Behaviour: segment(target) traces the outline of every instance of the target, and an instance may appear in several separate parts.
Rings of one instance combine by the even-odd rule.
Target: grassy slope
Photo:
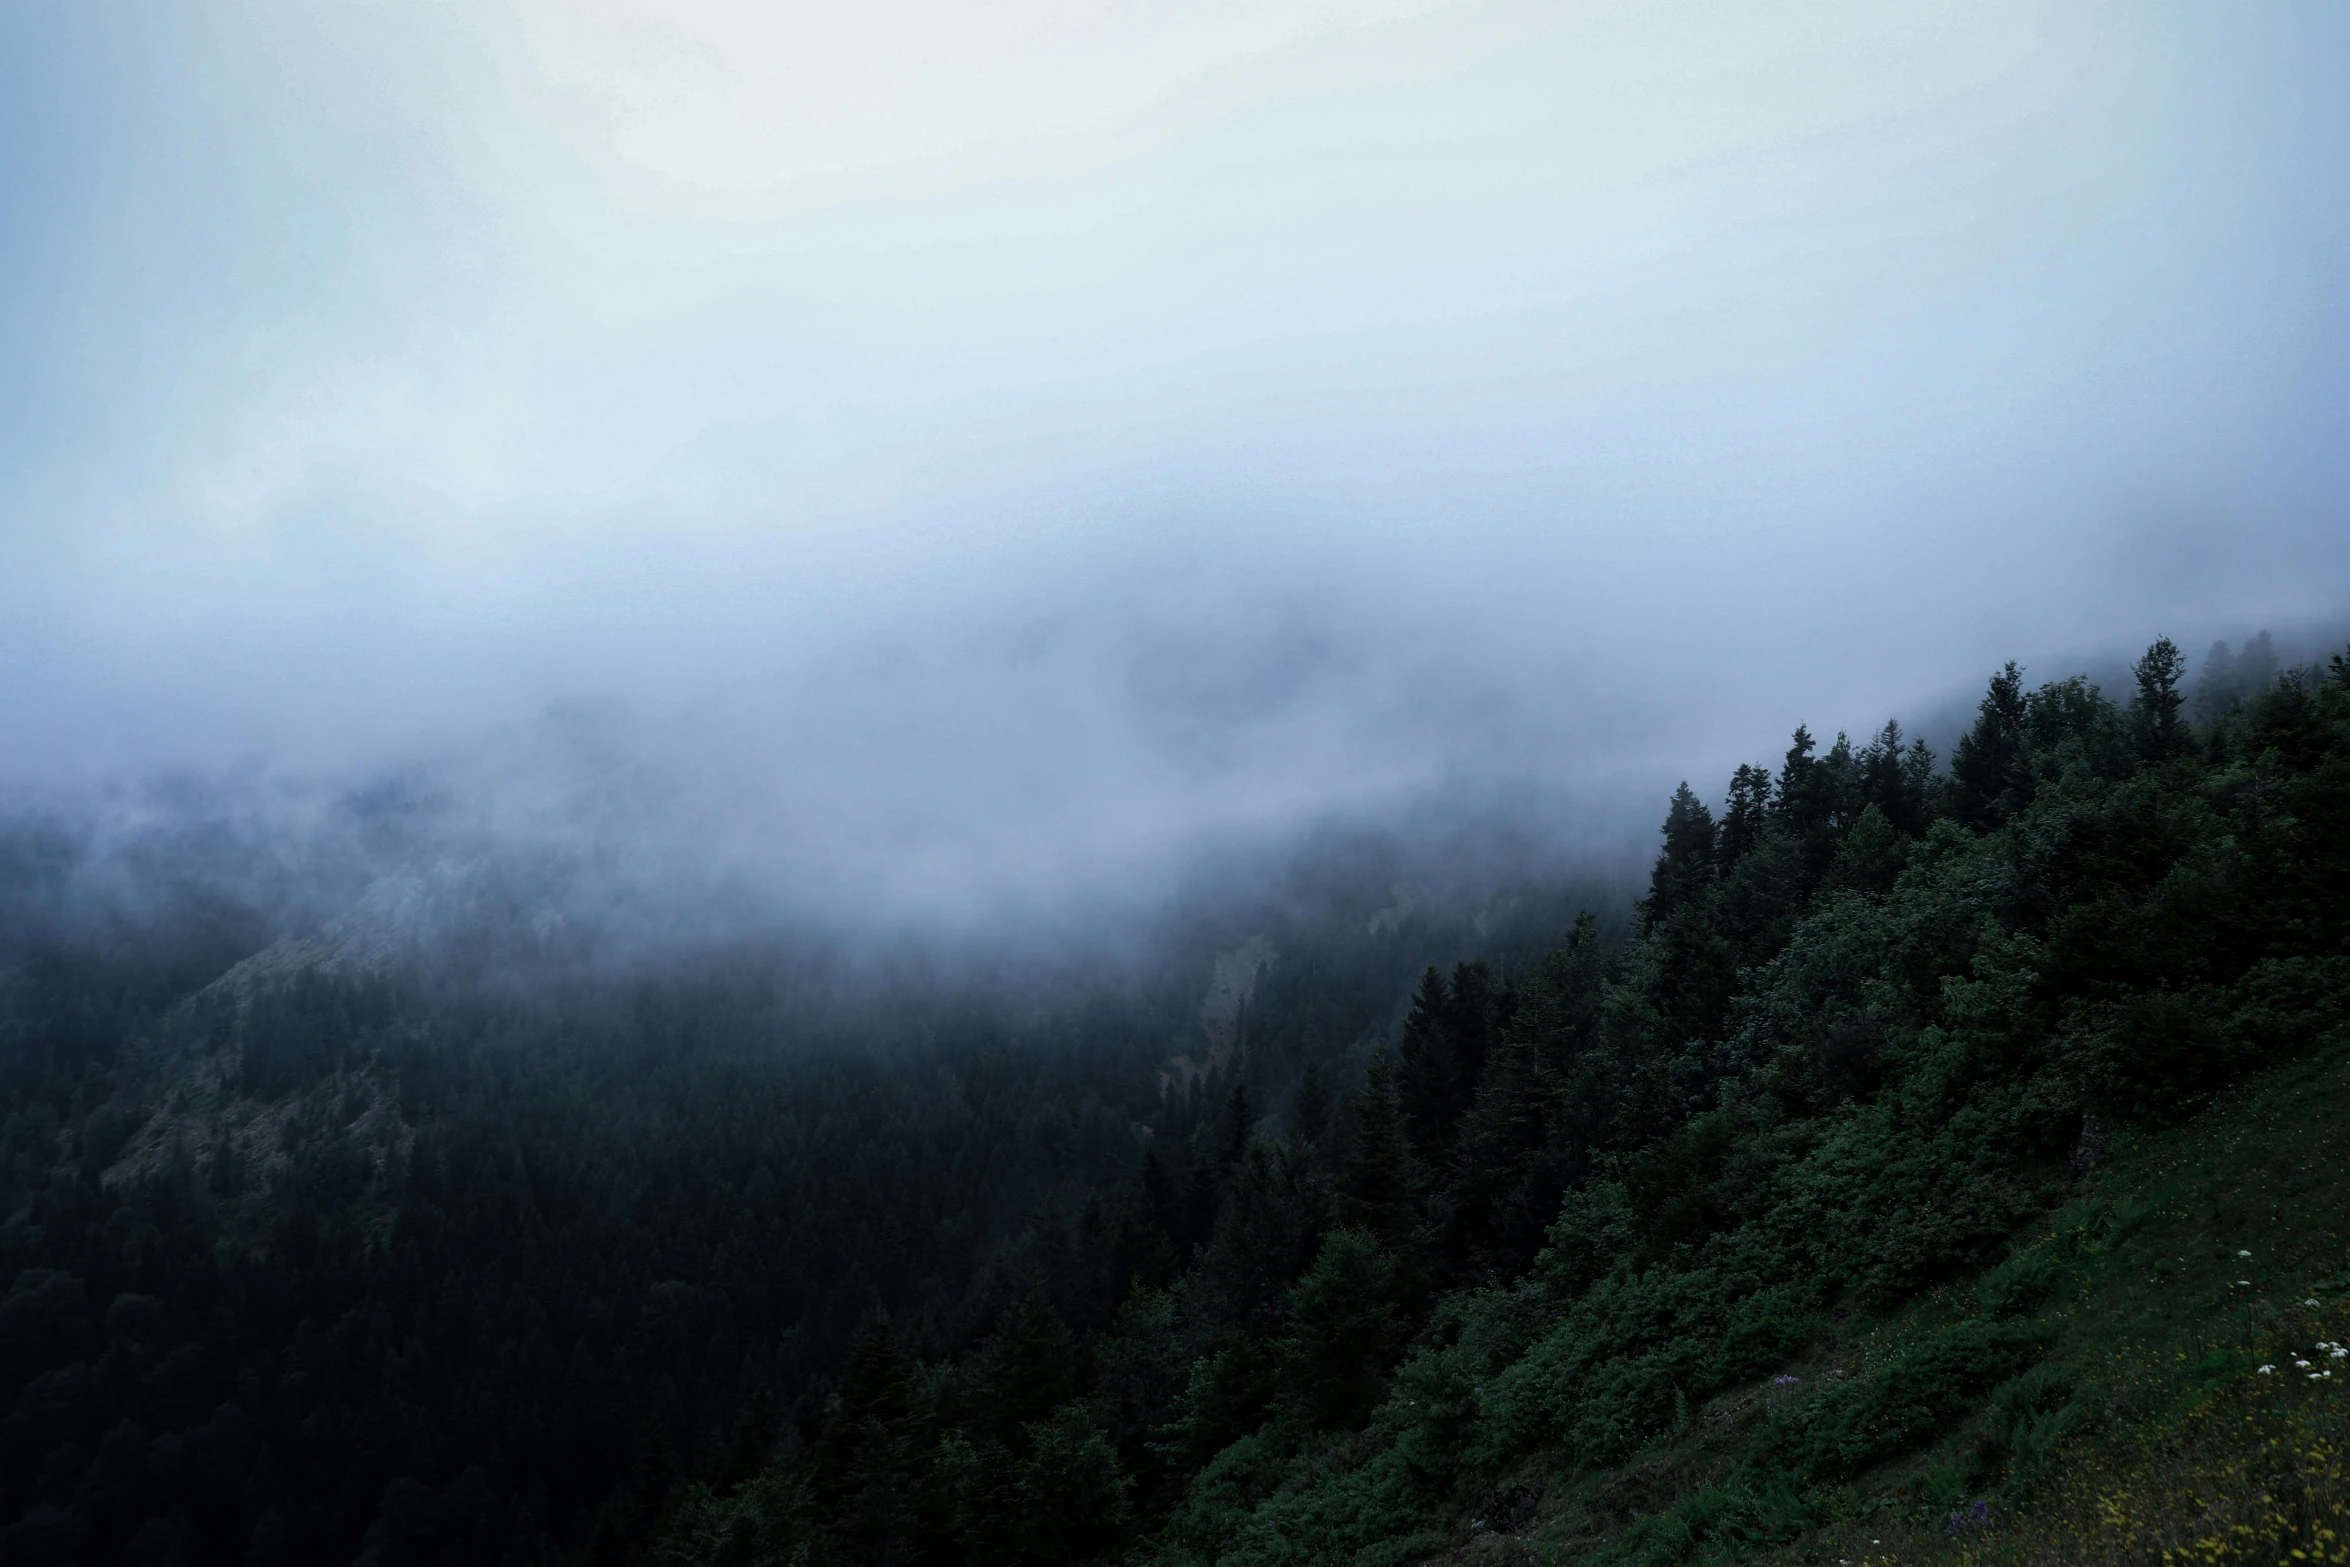
[[[1523,1494],[1545,1492],[1538,1520],[1477,1536],[1455,1560],[1852,1563],[2342,1562],[2350,1557],[2350,1365],[2313,1349],[2320,1339],[2350,1344],[2350,1053],[2338,1029],[2328,1049],[2250,1081],[2227,1101],[2182,1127],[2117,1136],[2075,1203],[2023,1238],[2007,1265],[1923,1299],[1891,1320],[1840,1319],[1781,1385],[1767,1380],[1710,1400],[1676,1437],[1603,1475],[1522,1475]],[[2048,1346],[2035,1368],[1938,1422],[1939,1437],[1806,1503],[1758,1478],[1757,1460],[1808,1401],[1884,1378],[1969,1325],[2040,1335]],[[2294,1365],[2297,1356],[2334,1373],[2315,1380]]]

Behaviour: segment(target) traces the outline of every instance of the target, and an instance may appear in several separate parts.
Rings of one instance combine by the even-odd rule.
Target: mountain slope
[[[2259,1075],[2184,1127],[2119,1132],[2074,1201],[2024,1234],[2001,1264],[1939,1287],[1889,1319],[1855,1315],[1830,1324],[1777,1374],[1740,1385],[1691,1410],[1687,1427],[1621,1465],[1573,1477],[1535,1521],[1457,1552],[1466,1561],[1533,1547],[1553,1561],[1665,1562],[1735,1560],[1968,1563],[2341,1560],[2350,1536],[2350,1352],[2332,1352],[2350,1341],[2350,1035],[2339,1025],[2314,1057]],[[2023,1346],[2030,1363],[1939,1408],[1922,1444],[1809,1499],[1760,1485],[1777,1439],[1810,1409],[1882,1384],[1956,1345],[1990,1349],[2004,1334]]]
[[[683,1495],[660,1551],[673,1560],[1157,1561],[1375,1566],[1463,1553],[1665,1561],[1803,1551],[1854,1519],[2000,1517],[2088,1415],[2061,1360],[2068,1325],[2047,1306],[2150,1223],[2145,1206],[2090,1196],[2117,1148],[2238,1094],[2251,1073],[2335,1044],[2350,1006],[2350,660],[2292,675],[2198,728],[2183,717],[2177,650],[2156,644],[2125,707],[2076,678],[2028,690],[2013,665],[1997,674],[1946,772],[1891,726],[1864,747],[1797,733],[1779,769],[1740,768],[1719,818],[1685,788],[1671,805],[1638,939],[1610,949],[1586,926],[1532,971],[1429,973],[1392,1058],[1374,1061],[1326,1131],[1263,1136],[1245,1096],[1095,1200],[1079,1233],[1027,1259],[1028,1284],[970,1353],[921,1364],[885,1320],[870,1318],[834,1391],[755,1484]],[[1965,1431],[1976,1444],[1956,1469],[1943,1446]],[[2060,1238],[2000,1262],[2044,1225]]]

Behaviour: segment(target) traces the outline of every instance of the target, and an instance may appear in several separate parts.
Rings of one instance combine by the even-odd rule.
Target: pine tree
[[[1245,1083],[1236,1081],[1227,1095],[1216,1150],[1216,1161],[1221,1169],[1228,1170],[1239,1162],[1253,1136],[1258,1117],[1253,1100]]]
[[[1937,777],[1937,757],[1922,739],[1913,739],[1903,753],[1902,772],[1904,791],[1913,815],[1914,826],[1903,829],[1922,835],[1936,812],[1942,782]]]
[[[1327,1217],[1329,1196],[1312,1161],[1296,1144],[1253,1141],[1230,1183],[1226,1201],[1197,1268],[1206,1293],[1226,1323],[1258,1331],[1268,1326],[1262,1318],[1309,1260],[1314,1239]]]
[[[1452,1023],[1456,1059],[1461,1072],[1459,1097],[1454,1110],[1455,1118],[1469,1107],[1496,1031],[1507,1019],[1512,999],[1508,985],[1497,985],[1492,967],[1482,960],[1457,964],[1452,977],[1453,1018]]]
[[[1428,967],[1413,998],[1397,1058],[1396,1086],[1414,1149],[1432,1163],[1438,1161],[1461,1090],[1462,1065],[1456,1055],[1453,1024],[1454,1000],[1448,981],[1435,967]]]
[[[1768,821],[1772,790],[1771,775],[1766,767],[1742,763],[1733,775],[1718,840],[1718,861],[1721,874],[1725,875],[1760,842]]]
[[[1879,807],[1888,821],[1904,831],[1917,831],[1907,824],[1912,812],[1903,765],[1904,738],[1899,722],[1889,719],[1857,759],[1860,803]]]
[[[1819,761],[1813,756],[1816,744],[1805,725],[1797,726],[1786,753],[1776,786],[1775,812],[1779,819],[1800,831],[1825,823],[1833,805],[1824,789]]]
[[[1841,730],[1821,761],[1815,786],[1818,797],[1817,811],[1822,825],[1839,829],[1847,825],[1866,802],[1863,796],[1859,761],[1847,735]]]
[[[1548,1140],[1554,1112],[1555,1086],[1532,1039],[1512,1031],[1497,1041],[1479,1085],[1476,1102],[1461,1124],[1456,1161],[1453,1251],[1458,1262],[1475,1262],[1497,1252],[1505,1266],[1531,1258],[1557,1194],[1525,1190]]]
[[[1194,1159],[1189,1193],[1186,1231],[1195,1241],[1206,1237],[1212,1228],[1230,1180],[1254,1137],[1257,1113],[1245,1083],[1236,1081],[1227,1094],[1221,1116],[1194,1132]]]
[[[1051,1562],[1082,1561],[1102,1558],[1121,1535],[1127,1520],[1130,1483],[1121,1472],[1113,1446],[1081,1402],[1071,1402],[1027,1429],[1029,1455],[1021,1467],[1018,1483],[1021,1502],[1019,1535],[1028,1560]]]
[[[1181,1200],[1154,1146],[1146,1146],[1135,1180],[1106,1218],[1104,1227],[1107,1232],[1107,1304],[1115,1304],[1131,1288],[1157,1289],[1173,1276],[1182,1261],[1179,1243],[1169,1226],[1181,1223]]]
[[[1960,820],[1979,829],[1998,825],[2017,804],[2016,795],[2025,780],[2027,702],[2023,689],[2021,668],[2012,661],[1992,677],[1973,728],[1960,741],[1952,761],[1952,804]]]
[[[1394,1265],[1374,1233],[1360,1228],[1339,1228],[1326,1239],[1311,1268],[1289,1292],[1288,1331],[1280,1347],[1286,1398],[1315,1426],[1344,1427],[1364,1420],[1380,1398],[1385,1370],[1402,1342],[1402,1323],[1394,1302]]]
[[[2164,636],[2153,643],[2133,668],[2137,692],[2130,711],[2141,754],[2150,761],[2161,761],[2179,752],[2187,739],[2180,713],[2184,702],[2179,687],[2185,671],[2185,658],[2171,640]]]
[[[1179,1254],[1187,1248],[1192,1238],[1187,1228],[1185,1206],[1181,1188],[1159,1153],[1155,1139],[1144,1148],[1137,1177],[1139,1203],[1154,1227],[1166,1235]]]
[[[2225,640],[2214,643],[2207,653],[2197,679],[2195,705],[2199,716],[2207,723],[2215,722],[2234,701],[2237,693],[2235,656]]]
[[[913,1367],[884,1314],[876,1310],[860,1323],[812,1455],[812,1492],[823,1523],[839,1537],[857,1559],[885,1564],[905,1560],[912,1554],[907,1537],[915,1515],[915,1475],[912,1395]]]
[[[1307,1144],[1318,1144],[1327,1128],[1331,1112],[1331,1096],[1319,1059],[1308,1061],[1293,1100],[1292,1131]]]
[[[2279,665],[2270,632],[2264,629],[2246,642],[2238,654],[2234,672],[2234,693],[2240,699],[2256,698],[2270,689],[2278,677]]]
[[[1400,1243],[1412,1230],[1422,1183],[1395,1079],[1394,1065],[1383,1051],[1370,1064],[1361,1086],[1348,1101],[1337,1207],[1341,1222],[1368,1231],[1390,1246]]]
[[[1043,1420],[1078,1390],[1081,1366],[1074,1336],[1054,1309],[1044,1280],[1039,1276],[1012,1299],[974,1360],[976,1406],[984,1430],[1014,1449],[1025,1444],[1025,1426]]]
[[[1653,867],[1650,893],[1641,906],[1642,919],[1649,929],[1661,924],[1683,903],[1699,895],[1713,877],[1716,852],[1716,825],[1711,812],[1683,781],[1674,793],[1661,831],[1665,842]]]

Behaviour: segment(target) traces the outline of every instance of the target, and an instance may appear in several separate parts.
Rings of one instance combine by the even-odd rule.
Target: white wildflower
[[[2266,1375],[2272,1374],[2275,1368],[2272,1363],[2265,1363],[2256,1368],[2257,1374]]]

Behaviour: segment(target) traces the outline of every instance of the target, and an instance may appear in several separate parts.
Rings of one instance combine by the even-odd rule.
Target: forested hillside
[[[1215,1099],[1181,1086],[1202,1071],[1293,1083],[1311,1061],[1369,1053],[1392,1029],[1420,965],[1557,923],[1539,888],[1511,917],[1398,902],[1394,857],[1353,842],[1305,858],[1268,896],[1171,920],[1163,960],[1011,962],[1009,975],[909,956],[847,958],[780,937],[635,957],[533,929],[532,882],[460,866],[386,877],[346,915],[277,939],[266,917],[226,894],[220,843],[144,845],[139,897],[77,902],[60,890],[89,873],[87,845],[38,827],[0,838],[0,1418],[0,1548],[7,1562],[631,1561],[689,1478],[727,1485],[763,1464],[812,1379],[832,1372],[862,1315],[877,1307],[938,1355],[974,1342],[1009,1287],[1002,1259],[1021,1234],[1068,1221],[1095,1186],[1125,1176],[1145,1136],[1182,1140]],[[1209,968],[1232,980],[1213,1007],[1201,995]]]
[[[500,984],[288,942],[209,904],[50,934],[15,913],[0,1025],[0,1562],[1396,1562],[1446,1555],[1666,1561],[1861,1547],[1993,1551],[2020,1505],[2057,1506],[2094,1425],[2068,1293],[2121,1277],[2104,1260],[2199,1224],[2112,1185],[2179,1123],[2230,1114],[2261,1073],[2350,1043],[2350,662],[2279,674],[2249,655],[2189,698],[2177,650],[2156,643],[2126,700],[2000,671],[1946,765],[1891,724],[1862,745],[1798,733],[1779,764],[1739,767],[1718,807],[1682,788],[1632,926],[1528,893],[1514,915],[1566,929],[1554,951],[1518,951],[1506,920],[1419,913],[1380,876],[1219,929],[1174,973],[1058,977],[1049,997],[897,983],[848,1006],[757,949]],[[2243,1339],[2182,1387],[2231,1397],[2280,1323],[2248,1314]],[[12,844],[14,894],[55,854]]]
[[[2029,1314],[2075,1256],[2115,1245],[2124,1220],[2093,1211],[1985,1281],[1981,1310],[1951,1310],[1939,1287],[1976,1273],[2068,1201],[2130,1130],[2192,1115],[2266,1063],[2342,1039],[2350,987],[2350,663],[2290,674],[2198,725],[2182,709],[2183,660],[2167,641],[2147,652],[2126,705],[2075,679],[2028,689],[2014,665],[1997,674],[1945,772],[1892,724],[1862,746],[1798,732],[1779,767],[1740,767],[1718,813],[1685,788],[1673,798],[1637,940],[1611,948],[1584,926],[1530,973],[1465,965],[1426,977],[1400,1038],[1327,1118],[1311,1099],[1270,1139],[1243,1091],[1180,1145],[1152,1146],[1078,1227],[1030,1249],[1025,1288],[970,1354],[925,1361],[879,1313],[865,1323],[834,1388],[757,1477],[685,1493],[654,1556],[661,1561],[1065,1561],[1115,1557],[1232,1563],[1412,1562],[1469,1545],[1508,1558],[1670,1560],[1755,1554],[1870,1512],[1912,1526],[1921,1510],[1963,1544],[2027,1490],[2080,1410],[2045,1363],[2063,1328]],[[1883,1483],[1889,1467],[1962,1427],[1973,1446],[1929,1483]],[[1837,1366],[1835,1347],[1937,1302],[1873,1361]],[[1718,1438],[1677,1462],[1662,1456],[1701,1422]]]

